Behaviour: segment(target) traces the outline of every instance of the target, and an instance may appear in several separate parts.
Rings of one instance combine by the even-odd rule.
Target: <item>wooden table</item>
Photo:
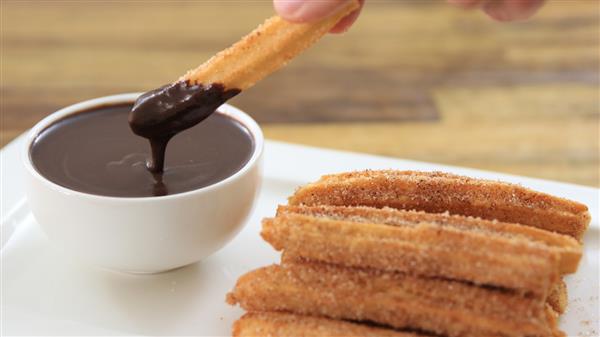
[[[364,13],[353,29],[344,36],[330,36],[286,68],[235,99],[233,103],[252,114],[263,126],[268,138],[311,145],[513,173],[595,186],[599,186],[599,3],[594,0],[552,0],[533,21],[515,24],[496,24],[477,12],[464,12],[437,1],[407,1],[369,1]],[[147,90],[172,80],[236,40],[273,12],[269,1],[203,2],[160,1],[150,2],[7,1],[2,0],[1,145],[5,144],[46,115],[63,106],[86,99],[110,94]]]

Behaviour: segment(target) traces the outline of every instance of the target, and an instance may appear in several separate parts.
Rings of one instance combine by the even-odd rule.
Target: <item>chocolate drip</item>
[[[176,134],[197,124],[212,114],[222,104],[239,93],[239,89],[226,89],[220,84],[213,84],[206,86],[199,84],[193,84],[186,81],[181,81],[169,84],[145,93],[138,98],[129,115],[129,125],[134,133],[145,138],[149,139],[152,149],[152,158],[148,165],[149,171],[157,173],[163,172],[165,153],[169,140]]]

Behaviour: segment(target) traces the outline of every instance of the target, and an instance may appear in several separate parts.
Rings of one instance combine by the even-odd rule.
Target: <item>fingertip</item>
[[[348,0],[311,1],[309,0],[274,0],[274,6],[277,13],[283,18],[289,21],[296,22],[307,22],[321,19],[328,16],[344,5]]]
[[[354,11],[339,21],[330,31],[330,33],[337,34],[345,33],[353,24],[357,19],[361,12],[362,8],[364,4],[364,0],[360,0],[360,8]]]
[[[511,21],[511,17],[507,11],[502,7],[492,6],[484,6],[483,9],[484,13],[485,13],[491,18],[497,21],[504,22],[506,22]]]
[[[330,31],[330,33],[337,34],[345,33],[352,25],[355,22],[359,15],[360,11],[356,10],[338,22]]]
[[[484,5],[483,10],[488,16],[495,20],[503,22],[516,21],[522,21],[531,18],[542,6],[545,0],[506,0],[502,1],[489,1]]]

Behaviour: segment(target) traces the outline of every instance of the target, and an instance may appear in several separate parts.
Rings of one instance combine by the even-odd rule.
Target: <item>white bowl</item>
[[[263,135],[258,125],[249,115],[228,104],[221,106],[218,110],[233,117],[247,127],[255,141],[254,151],[249,161],[235,174],[215,184],[199,189],[183,193],[158,197],[123,198],[95,195],[72,190],[56,184],[45,178],[34,168],[30,156],[31,144],[39,133],[54,122],[66,116],[102,105],[134,102],[140,93],[131,93],[93,99],[70,106],[53,113],[31,128],[21,152],[22,162],[25,169],[26,196],[33,214],[53,244],[68,254],[106,268],[120,271],[140,273],[154,273],[176,268],[199,261],[220,249],[240,231],[253,207],[261,181],[263,142]]]

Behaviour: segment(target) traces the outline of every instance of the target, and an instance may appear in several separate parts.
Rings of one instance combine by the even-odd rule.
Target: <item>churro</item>
[[[237,337],[257,337],[261,336],[282,337],[427,337],[425,335],[409,332],[403,332],[344,321],[330,319],[319,317],[299,315],[289,313],[273,312],[252,312],[246,314],[234,323],[232,336]]]
[[[312,260],[355,267],[365,267],[391,271],[397,271],[427,276],[469,281],[478,284],[495,286],[535,293],[545,296],[550,288],[558,279],[559,256],[546,247],[524,240],[463,231],[430,223],[423,223],[408,227],[335,220],[299,214],[283,214],[273,219],[266,219],[263,223],[262,237],[278,250],[284,250],[286,255],[296,256]]]
[[[189,71],[179,80],[207,86],[217,83],[228,89],[246,90],[265,77],[284,66],[294,57],[312,45],[330,30],[343,18],[354,11],[359,9],[360,3],[356,0],[347,2],[342,8],[332,15],[322,20],[306,23],[291,23],[278,16],[274,16],[268,19],[256,29],[229,48],[218,53],[206,62],[195,69]]]
[[[402,209],[411,209],[425,211],[431,213],[442,213],[447,211],[452,214],[464,215],[527,225],[569,235],[580,241],[590,221],[590,215],[585,205],[569,200],[534,191],[517,185],[494,181],[473,178],[437,172],[426,172],[389,170],[373,171],[368,170],[359,172],[346,173],[323,176],[320,180],[300,188],[289,200],[290,205],[323,205],[387,207]]]
[[[374,270],[349,268],[323,264],[289,262],[281,266],[275,265],[250,272],[240,278],[227,299],[230,304],[238,303],[245,309],[251,311],[289,311],[300,314],[315,315],[338,319],[369,321],[399,329],[415,329],[450,336],[550,336],[555,328],[555,322],[550,319],[543,299],[510,291],[476,286],[464,283],[439,279],[430,279]]]
[[[521,251],[514,251],[519,255],[537,250],[555,252],[559,257],[559,270],[561,274],[576,272],[582,253],[582,246],[571,237],[538,229],[533,227],[444,213],[428,213],[387,208],[379,209],[368,207],[323,206],[279,206],[276,218],[263,220],[263,238],[277,249],[295,250],[289,245],[297,245],[300,250],[309,250],[309,254],[317,253],[309,246],[326,240],[325,251],[336,250],[341,252],[348,248],[347,254],[366,255],[366,251],[360,249],[356,240],[365,242],[376,240],[378,234],[382,242],[390,242],[395,232],[404,247],[411,246],[423,254],[429,254],[430,250],[441,249],[446,245],[453,251],[467,251],[474,254],[480,252],[495,255],[511,252],[506,247],[526,247]],[[461,240],[473,239],[471,243],[476,245],[471,248],[463,247],[463,242],[458,243],[459,247],[452,246],[452,241],[458,234]],[[395,268],[392,260],[385,263],[383,269]],[[297,226],[292,223],[296,218],[306,226]],[[347,240],[346,244],[339,243],[335,238],[342,238]],[[382,248],[377,251],[378,255],[387,252]],[[291,232],[300,237],[290,238]],[[326,239],[320,237],[319,234],[330,236]],[[500,246],[491,245],[494,239]],[[502,252],[493,252],[494,246]],[[367,268],[376,266],[362,265]],[[450,233],[448,237],[443,237],[446,233]],[[455,260],[461,260],[457,255]],[[286,233],[279,233],[282,229]],[[398,256],[402,259],[408,257]],[[299,217],[293,215],[305,215]]]

